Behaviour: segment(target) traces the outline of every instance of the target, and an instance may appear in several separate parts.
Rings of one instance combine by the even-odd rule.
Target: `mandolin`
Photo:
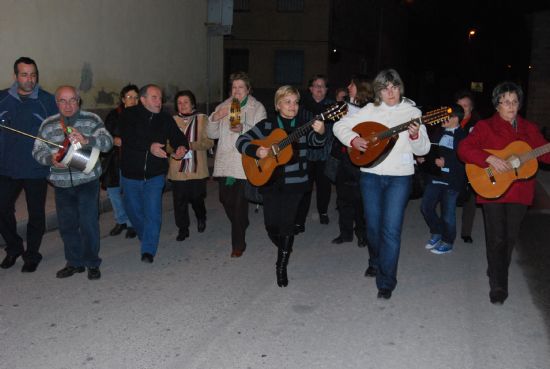
[[[259,159],[243,154],[242,157],[242,165],[248,180],[252,184],[256,186],[261,186],[268,182],[276,168],[287,163],[293,157],[293,152],[291,144],[307,133],[314,122],[318,120],[324,121],[329,120],[336,121],[347,113],[347,104],[343,101],[330,106],[325,112],[315,116],[312,120],[298,127],[289,135],[282,129],[278,128],[274,129],[266,138],[251,141],[252,144],[269,148],[271,149],[269,155],[263,159]]]
[[[513,169],[505,172],[497,172],[492,166],[482,168],[474,164],[466,164],[465,168],[468,179],[472,187],[477,194],[488,199],[494,199],[502,196],[515,181],[529,178],[535,175],[538,169],[537,157],[550,152],[550,142],[533,150],[525,141],[514,141],[501,150],[484,150],[510,163]]]
[[[357,124],[353,129],[361,137],[367,141],[367,149],[363,151],[358,150],[353,147],[349,149],[349,155],[352,162],[358,166],[371,166],[380,163],[391,151],[397,141],[399,133],[408,129],[410,124],[415,123],[429,125],[438,124],[448,119],[453,110],[448,107],[443,107],[429,112],[425,115],[394,127],[389,128],[382,124],[375,122],[365,122]]]

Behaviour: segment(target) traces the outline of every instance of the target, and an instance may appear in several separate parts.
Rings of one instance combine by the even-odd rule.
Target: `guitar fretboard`
[[[380,140],[386,139],[400,133],[401,132],[407,130],[411,123],[415,123],[427,125],[431,125],[439,123],[449,118],[449,114],[447,106],[442,108],[428,112],[427,114],[421,117],[412,119],[405,123],[401,124],[379,133],[377,136]]]
[[[532,151],[525,153],[519,156],[522,163],[538,157],[547,153],[550,152],[550,143],[544,145],[532,150]]]
[[[279,146],[281,150],[283,149],[297,140],[302,136],[307,133],[312,124],[317,120],[324,120],[322,114],[316,116],[311,120],[305,124],[301,126],[300,126],[290,134],[284,139],[280,141]]]

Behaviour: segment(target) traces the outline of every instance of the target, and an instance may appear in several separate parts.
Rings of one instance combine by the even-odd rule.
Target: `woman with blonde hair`
[[[323,122],[315,121],[309,131],[297,139],[296,146],[293,147],[293,156],[288,163],[281,167],[268,183],[259,189],[263,197],[264,213],[264,223],[269,237],[278,249],[276,268],[277,283],[280,288],[288,286],[287,267],[294,240],[294,221],[297,213],[300,200],[308,188],[307,155],[308,148],[312,146],[322,146],[325,141],[325,127]],[[237,149],[242,153],[257,159],[264,159],[272,149],[250,142],[254,140],[262,140],[269,136],[273,130],[279,128],[290,134],[307,122],[301,121],[297,118],[300,95],[296,88],[287,85],[281,87],[276,91],[274,100],[277,113],[275,119],[265,119],[256,124],[253,128],[240,136],[236,143]]]

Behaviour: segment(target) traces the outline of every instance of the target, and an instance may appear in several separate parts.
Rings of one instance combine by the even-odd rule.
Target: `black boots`
[[[276,265],[276,269],[277,285],[280,287],[286,287],[288,284],[287,270],[287,266],[289,261],[289,257],[291,252],[294,239],[294,236],[284,236],[278,238],[279,243],[277,244],[278,248],[278,255]]]

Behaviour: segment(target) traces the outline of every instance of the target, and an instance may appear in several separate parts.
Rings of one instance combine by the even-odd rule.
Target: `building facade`
[[[0,14],[0,42],[2,46],[0,57],[0,86],[6,87],[13,82],[12,65],[19,56],[29,56],[37,62],[40,72],[40,84],[51,92],[59,85],[68,84],[77,86],[80,90],[84,109],[99,110],[110,108],[118,103],[118,93],[125,84],[132,83],[141,86],[147,83],[156,83],[164,89],[167,100],[171,104],[171,97],[178,89],[192,89],[200,102],[217,101],[221,98],[223,74],[223,36],[208,33],[208,2],[203,0],[119,0],[115,1],[103,0],[86,1],[56,0],[46,1],[31,0],[27,1],[11,1]]]

